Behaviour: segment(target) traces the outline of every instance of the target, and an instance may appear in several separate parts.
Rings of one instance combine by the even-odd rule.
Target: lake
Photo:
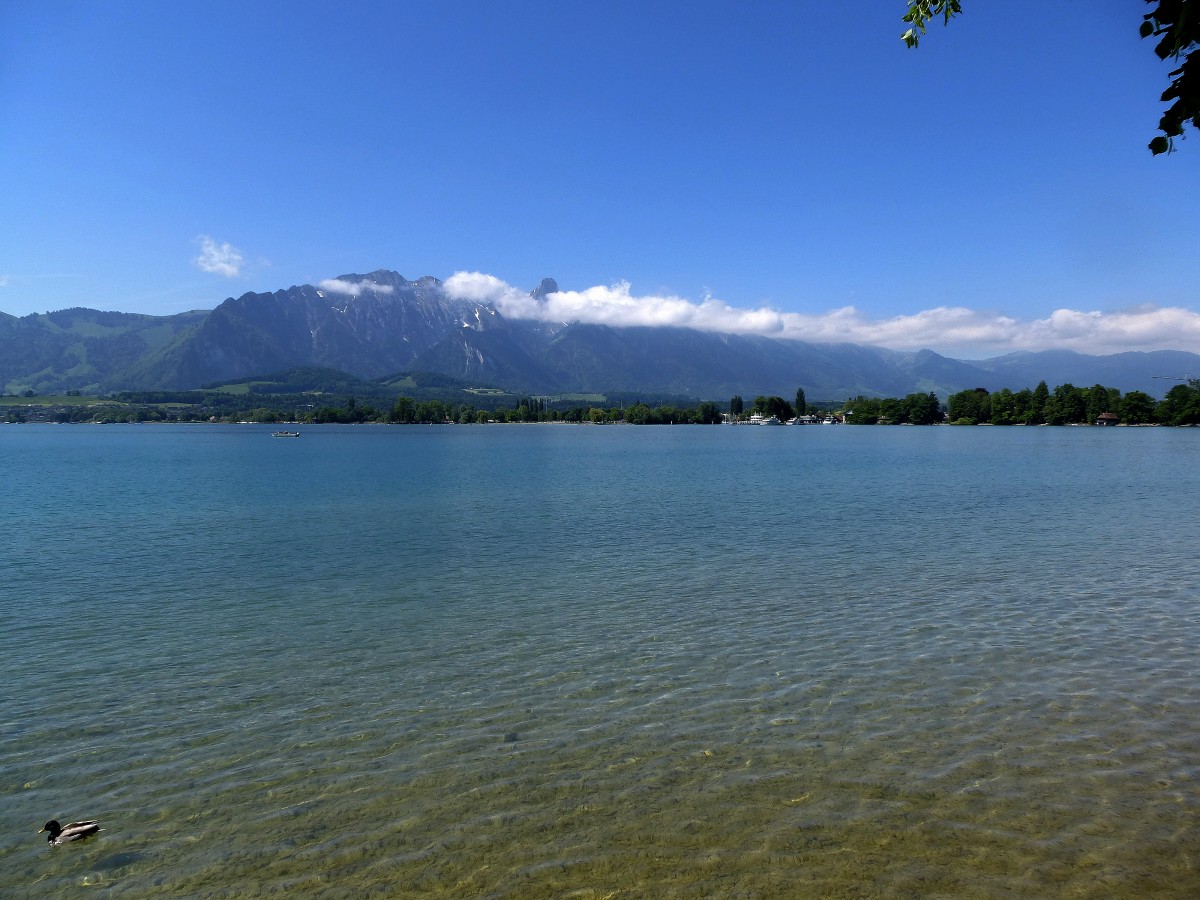
[[[1200,431],[1158,428],[463,426],[305,426],[298,440],[271,439],[269,426],[2,426],[0,652],[5,676],[0,721],[0,896],[44,898],[94,885],[103,896],[536,897],[1200,896],[1200,522]],[[47,819],[99,818],[105,831],[85,843],[50,850],[36,831]]]

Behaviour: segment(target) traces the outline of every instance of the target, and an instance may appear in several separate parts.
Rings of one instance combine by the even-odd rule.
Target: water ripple
[[[8,492],[22,519],[17,559],[0,591],[0,651],[11,669],[1,721],[0,894],[36,898],[96,885],[112,896],[242,897],[247,895],[508,897],[703,896],[1181,896],[1199,892],[1200,759],[1196,523],[1164,483],[1186,495],[1199,485],[1190,445],[1166,430],[1011,429],[791,429],[751,444],[734,429],[313,429],[284,453],[256,429],[24,429],[0,432],[6,458],[28,476]],[[89,843],[50,851],[31,834],[47,817],[100,817],[106,831]]]

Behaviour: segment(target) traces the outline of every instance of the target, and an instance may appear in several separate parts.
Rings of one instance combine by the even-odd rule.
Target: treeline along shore
[[[1185,383],[1174,385],[1160,402],[1142,391],[1131,391],[1123,395],[1118,389],[1097,384],[1089,388],[1079,388],[1069,383],[1057,386],[1051,392],[1043,380],[1035,389],[987,391],[981,388],[949,395],[947,419],[951,424],[1038,425],[1120,424],[1131,425],[1147,425],[1156,424],[1178,426],[1200,424],[1200,379],[1186,379]]]
[[[799,424],[820,422],[859,425],[1154,425],[1187,426],[1200,424],[1200,378],[1173,386],[1161,401],[1139,390],[1126,393],[1099,384],[1083,389],[1066,383],[1050,390],[1044,381],[1032,389],[988,391],[982,387],[951,394],[943,405],[935,393],[914,393],[901,398],[854,397],[845,401],[808,402],[801,388],[793,400],[762,395],[748,403],[736,395],[724,404],[707,400],[694,405],[634,402],[585,405],[562,398],[527,396],[489,407],[470,403],[399,396],[392,405],[348,396],[336,404],[312,395],[302,404],[295,395],[203,395],[202,400],[185,393],[126,393],[97,398],[76,395],[45,397],[0,397],[0,421],[69,423],[172,422],[451,424],[542,423],[714,424],[759,421],[764,418]]]

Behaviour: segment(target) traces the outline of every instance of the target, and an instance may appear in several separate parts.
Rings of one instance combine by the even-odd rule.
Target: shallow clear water
[[[792,428],[518,426],[306,428],[300,440],[273,440],[264,426],[16,426],[0,428],[0,657],[5,675],[0,720],[0,896],[49,896],[90,884],[107,896],[777,897],[782,896],[1194,896],[1200,894],[1200,684],[1198,677],[1200,433],[1192,429]],[[100,818],[106,831],[88,843],[50,850],[34,831],[50,818]]]

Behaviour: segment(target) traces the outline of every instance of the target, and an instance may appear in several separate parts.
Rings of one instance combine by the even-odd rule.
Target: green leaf
[[[1170,142],[1168,138],[1160,135],[1156,137],[1150,142],[1148,146],[1153,155],[1157,155],[1170,152]]]

